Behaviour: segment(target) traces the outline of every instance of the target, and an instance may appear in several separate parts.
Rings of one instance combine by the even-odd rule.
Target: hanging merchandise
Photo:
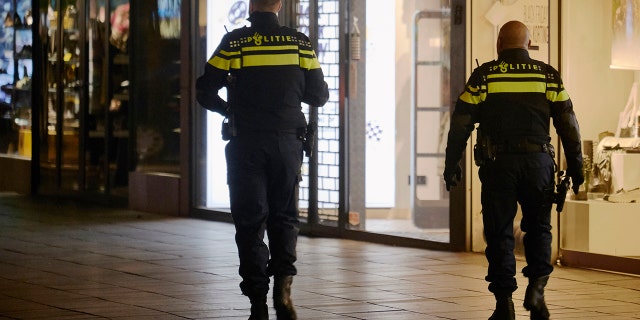
[[[350,43],[351,59],[354,60],[360,60],[361,58],[361,42],[360,31],[358,27],[358,18],[354,16],[353,19],[353,30],[350,36]]]

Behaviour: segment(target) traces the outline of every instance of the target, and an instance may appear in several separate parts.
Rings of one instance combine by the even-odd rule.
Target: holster
[[[477,166],[481,166],[491,161],[495,161],[496,152],[496,148],[491,139],[483,135],[481,130],[478,129],[476,145],[475,143],[474,148],[474,161]]]
[[[221,132],[223,142],[224,141],[228,141],[232,139],[230,138],[237,136],[237,128],[236,128],[233,114],[231,114],[223,120],[221,127]]]
[[[305,156],[310,157],[311,157],[313,152],[315,141],[315,136],[317,128],[317,123],[314,121],[310,121],[306,127],[307,128],[303,128],[304,133],[302,136],[303,145],[303,149],[305,153]]]

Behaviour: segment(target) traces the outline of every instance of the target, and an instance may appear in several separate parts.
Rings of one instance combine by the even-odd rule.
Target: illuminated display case
[[[133,152],[130,130],[132,118],[129,104],[131,83],[129,63],[130,59],[129,23],[130,11],[129,1],[117,0],[58,1],[50,0],[40,9],[45,32],[42,36],[44,90],[40,113],[39,161],[40,179],[39,191],[45,193],[53,191],[92,191],[109,194],[117,193],[126,194],[129,172],[134,164],[131,160]]]
[[[7,156],[16,156],[31,157],[31,141],[32,101],[31,97],[33,65],[32,57],[33,49],[33,39],[32,26],[34,21],[31,8],[31,1],[25,0],[0,1],[0,15],[2,19],[2,25],[0,25],[0,46],[2,50],[0,59],[0,154]]]
[[[44,99],[41,144],[41,158],[42,190],[94,191],[100,193],[128,196],[130,173],[138,171],[177,173],[179,160],[180,42],[180,1],[171,0],[132,2],[125,0],[51,1],[45,11],[47,32],[44,44],[47,56],[45,67],[46,90]]]

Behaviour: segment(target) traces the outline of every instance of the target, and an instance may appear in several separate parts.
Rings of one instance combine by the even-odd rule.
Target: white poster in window
[[[640,0],[613,0],[612,4],[613,20],[613,37],[611,49],[611,67],[615,68],[633,70],[640,70]]]
[[[497,41],[497,35],[500,28],[504,23],[514,20],[518,20],[527,26],[531,35],[531,46],[529,50],[531,58],[549,63],[549,0],[501,0],[495,2],[485,16],[488,21],[495,26],[495,38]]]
[[[395,29],[387,26],[394,26],[395,8],[395,2],[380,2],[376,0],[375,4],[366,5],[367,25],[359,25],[359,31],[366,30],[366,61],[367,65],[366,78],[366,166],[365,170],[366,188],[366,204],[367,208],[383,207],[387,208],[395,206],[395,158],[396,154],[395,145],[395,102],[396,98],[392,84],[395,83],[395,46],[391,45],[395,43]],[[385,20],[387,23],[378,23]]]

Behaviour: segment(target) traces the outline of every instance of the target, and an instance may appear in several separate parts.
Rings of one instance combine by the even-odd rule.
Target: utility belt
[[[474,147],[474,160],[477,166],[483,165],[490,161],[494,161],[497,156],[503,154],[515,154],[538,153],[546,153],[555,159],[555,151],[554,146],[548,143],[535,143],[531,142],[526,139],[523,139],[519,141],[511,141],[500,143],[494,143],[489,139],[485,138],[478,141],[478,142]]]
[[[528,142],[509,143],[499,144],[495,145],[496,154],[515,153],[515,154],[520,153],[533,153],[542,152],[549,153],[549,148],[553,149],[553,146],[550,144],[540,144],[532,143]]]
[[[306,130],[305,126],[300,128],[292,129],[269,130],[265,129],[265,130],[260,129],[250,130],[244,130],[233,128],[223,128],[223,132],[222,134],[224,142],[232,139],[232,138],[242,136],[242,137],[251,136],[276,136],[295,135],[297,139],[304,141],[305,137]]]
[[[287,135],[296,135],[301,141],[304,137],[305,128],[303,126],[302,128],[292,129],[268,130],[257,129],[255,130],[236,130],[235,136],[246,136],[267,135],[274,135],[278,136]]]
[[[226,118],[223,122],[221,131],[223,140],[228,141],[235,137],[242,136],[255,136],[274,135],[278,136],[289,135],[295,135],[297,139],[301,140],[303,143],[303,149],[307,157],[310,157],[314,149],[315,137],[315,133],[317,129],[317,124],[312,121],[306,126],[293,129],[281,129],[277,130],[259,129],[251,129],[237,128],[234,124],[232,115],[230,118]]]

